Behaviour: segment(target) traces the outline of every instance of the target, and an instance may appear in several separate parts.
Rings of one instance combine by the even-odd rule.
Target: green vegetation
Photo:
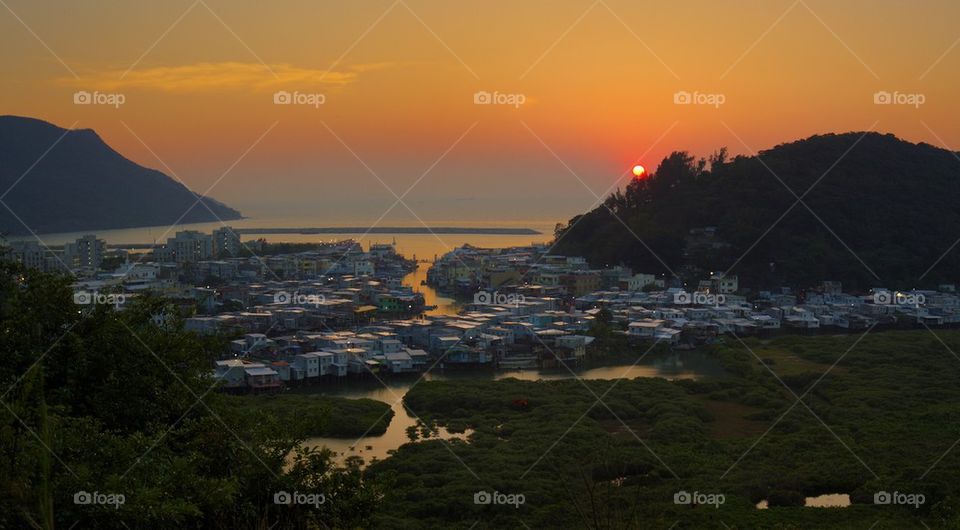
[[[274,395],[234,396],[227,398],[227,403],[233,406],[238,414],[254,415],[264,421],[273,419],[293,427],[298,435],[304,437],[359,437],[365,434],[375,436],[384,434],[394,414],[389,404],[370,399],[354,399],[306,394],[296,394],[287,393]]]
[[[140,298],[117,312],[111,307],[74,305],[68,279],[0,264],[0,404],[0,528],[225,528],[337,528],[365,526],[382,497],[382,486],[365,480],[355,461],[339,468],[328,451],[300,449],[304,430],[355,432],[356,427],[333,414],[321,419],[310,406],[305,430],[297,416],[252,413],[251,408],[236,405],[246,399],[219,394],[211,377],[211,365],[222,344],[183,332],[175,309],[158,299]],[[282,491],[325,495],[323,505],[275,505],[273,496]],[[124,503],[76,504],[75,497],[83,492],[123,496]],[[299,406],[297,398],[251,398],[253,411],[268,411],[280,402]],[[383,409],[365,401],[350,406],[365,417]],[[321,402],[337,408],[347,403],[326,400]]]
[[[395,483],[386,496],[389,509],[376,515],[376,525],[389,528],[415,526],[472,527],[723,528],[922,528],[960,528],[958,505],[960,454],[945,453],[960,437],[956,419],[960,418],[960,362],[931,332],[896,331],[869,335],[856,345],[857,336],[823,337],[785,337],[769,341],[732,339],[710,350],[730,373],[727,377],[698,381],[631,380],[613,381],[432,381],[419,384],[406,397],[406,402],[429,425],[464,425],[475,430],[467,442],[432,441],[403,445],[393,457],[370,466],[369,475]],[[727,501],[718,508],[674,504],[672,495],[680,491],[724,494]],[[924,494],[926,502],[918,507],[873,505],[873,495],[882,491]],[[849,493],[854,504],[847,508],[823,509],[801,507],[804,497],[835,493]],[[474,504],[473,494],[480,491],[524,494],[526,503],[519,507]],[[940,338],[954,351],[960,350],[960,331],[937,331]],[[779,364],[759,361],[757,356],[788,364],[785,373],[777,373]],[[772,508],[758,511],[754,504],[767,499]]]
[[[176,311],[160,300],[142,296],[119,312],[110,307],[73,305],[67,279],[0,265],[0,382],[0,528],[220,528],[573,528],[960,528],[960,445],[960,358],[960,330],[874,332],[866,336],[787,336],[770,340],[728,338],[708,350],[727,374],[699,381],[650,379],[610,381],[423,381],[406,394],[406,402],[425,422],[413,431],[420,441],[403,445],[391,457],[361,469],[355,457],[338,467],[329,452],[299,449],[305,436],[358,436],[371,425],[381,433],[392,415],[384,403],[291,393],[269,396],[227,396],[216,391],[209,367],[223,344],[183,332]],[[803,497],[847,493],[855,504],[843,509],[803,508]],[[636,358],[645,351],[610,333],[597,340],[600,351]],[[920,506],[873,505],[874,494],[882,491],[924,495]],[[721,506],[674,504],[679,491],[723,494]],[[474,496],[482,491],[524,495],[521,505],[475,504]],[[275,493],[324,494],[324,504],[275,505]],[[73,497],[80,492],[124,495],[123,504],[76,504]],[[440,427],[468,433],[466,440],[422,439]],[[771,509],[754,508],[763,499]]]
[[[862,259],[889,287],[905,289],[956,281],[960,252],[952,252],[937,260],[957,240],[953,227],[960,224],[960,163],[954,153],[928,145],[904,142],[891,135],[850,133],[816,136],[761,152],[759,157],[740,156],[728,161],[724,150],[704,161],[679,151],[664,159],[652,177],[631,182],[622,192],[618,190],[599,207],[558,227],[556,253],[584,256],[597,267],[622,262],[644,272],[671,274],[663,262],[687,281],[700,279],[711,271],[732,267],[747,287],[786,285],[808,287],[825,280],[840,280],[849,288],[873,288],[878,281],[857,258]],[[693,236],[689,230],[710,226],[718,228],[715,237]],[[919,275],[936,262],[937,266],[920,281]],[[807,207],[794,203],[800,195]]]

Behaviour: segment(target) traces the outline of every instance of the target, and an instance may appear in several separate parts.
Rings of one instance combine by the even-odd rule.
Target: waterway
[[[402,285],[411,287],[414,291],[422,294],[426,305],[435,307],[434,308],[423,312],[428,315],[441,315],[452,316],[458,314],[462,306],[455,299],[444,296],[435,289],[425,283],[427,271],[431,265],[427,263],[419,263],[417,270],[407,275],[403,278]]]
[[[375,380],[368,382],[347,382],[340,386],[317,388],[314,393],[355,399],[368,398],[388,403],[394,412],[394,416],[384,435],[358,438],[310,438],[304,444],[314,447],[325,446],[336,453],[337,459],[341,461],[349,456],[360,456],[367,462],[388,457],[391,451],[410,441],[407,435],[407,428],[416,425],[416,411],[409,411],[402,405],[402,399],[413,386],[423,381],[452,380],[496,380],[511,378],[530,381],[571,379],[575,376],[569,371],[560,369],[548,371],[531,370],[450,372],[432,371],[424,375],[389,379],[382,383]],[[639,377],[661,377],[669,380],[680,379],[696,379],[723,375],[724,371],[717,360],[702,352],[694,351],[684,351],[661,355],[650,355],[636,365],[624,364],[588,368],[575,373],[579,377],[586,380],[598,380],[631,379]],[[438,435],[446,439],[456,437],[465,438],[464,434],[452,434],[442,431]]]

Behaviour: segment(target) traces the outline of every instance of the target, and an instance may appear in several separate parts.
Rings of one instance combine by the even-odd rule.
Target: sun
[[[633,175],[637,178],[641,178],[645,176],[646,172],[645,168],[641,165],[635,165],[632,169],[632,171]]]

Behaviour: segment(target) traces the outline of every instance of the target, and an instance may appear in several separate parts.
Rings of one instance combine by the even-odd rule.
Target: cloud
[[[286,87],[319,88],[341,87],[355,82],[361,73],[389,66],[385,63],[359,65],[343,71],[331,71],[296,67],[288,64],[267,65],[258,63],[224,62],[213,63],[207,62],[187,65],[148,67],[126,70],[103,70],[82,75],[77,78],[70,77],[60,78],[59,82],[80,88],[108,91],[129,90],[150,90],[170,92],[190,92],[245,89],[259,91],[268,91]]]

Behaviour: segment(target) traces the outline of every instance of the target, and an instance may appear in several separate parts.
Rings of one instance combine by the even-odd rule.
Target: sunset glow
[[[960,441],[951,426],[960,413],[960,293],[960,0],[658,0],[319,1],[315,0],[0,0],[0,410],[0,492],[0,528],[483,528],[877,528],[960,528]]]
[[[562,178],[552,151],[593,186],[605,188],[623,171],[620,161],[644,153],[648,176],[661,158],[679,148],[703,157],[724,145],[737,155],[818,133],[876,128],[912,140],[960,147],[960,133],[953,119],[960,107],[951,94],[960,75],[960,49],[952,49],[960,6],[940,1],[910,6],[916,16],[904,17],[899,3],[807,1],[809,8],[786,1],[758,2],[740,10],[712,2],[638,4],[619,0],[595,4],[578,1],[516,3],[494,0],[479,11],[465,5],[418,1],[317,4],[303,0],[286,0],[269,9],[256,3],[209,0],[188,11],[193,2],[126,3],[98,2],[95,10],[68,2],[56,17],[40,2],[10,0],[0,19],[7,82],[0,85],[0,112],[41,118],[62,126],[93,129],[120,152],[149,167],[170,166],[192,189],[211,189],[210,195],[253,213],[262,207],[265,194],[304,215],[316,210],[310,198],[322,194],[339,213],[373,221],[396,199],[371,174],[371,170],[398,195],[441,158],[408,199],[425,201],[415,212],[424,219],[481,218],[490,211],[480,200],[449,207],[449,200],[465,196],[490,199],[504,186],[519,196],[547,196],[552,210],[525,214],[549,222],[578,213],[585,190],[576,179]],[[923,106],[874,105],[875,92],[925,91]],[[121,107],[73,104],[75,91],[124,94]],[[274,105],[275,92],[307,95],[302,104]],[[398,206],[385,220],[418,223],[406,209]],[[263,138],[223,180],[217,180],[263,134]],[[888,34],[908,34],[890,54]],[[322,104],[310,104],[315,93],[326,96]],[[669,21],[688,20],[680,32]]]

